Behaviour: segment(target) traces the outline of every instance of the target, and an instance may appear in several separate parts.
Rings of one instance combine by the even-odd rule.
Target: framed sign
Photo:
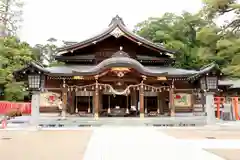
[[[178,107],[190,107],[192,105],[192,101],[190,100],[192,100],[192,96],[191,94],[183,93],[175,93],[177,94],[173,94],[173,104]]]
[[[59,98],[60,98],[60,94],[59,93],[51,92],[43,92],[45,93],[41,93],[40,96],[40,106],[49,107],[58,105],[56,103]]]

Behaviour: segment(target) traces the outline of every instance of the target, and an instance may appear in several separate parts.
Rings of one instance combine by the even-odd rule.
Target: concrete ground
[[[108,126],[102,127],[96,129],[93,134],[90,141],[83,160],[134,160],[132,159],[144,160],[148,159],[155,160],[163,159],[174,160],[184,159],[185,160],[201,160],[205,159],[214,160],[224,160],[224,159],[209,152],[204,150],[200,147],[183,141],[179,141],[172,137],[162,132],[160,132],[156,129],[152,127],[112,127]]]
[[[226,160],[238,160],[240,159],[239,157],[240,153],[240,149],[207,149],[205,150],[211,153],[215,154],[225,159]]]
[[[110,119],[103,119],[104,123],[98,127],[85,127],[73,129],[71,126],[67,128],[46,128],[43,130],[37,131],[28,131],[24,129],[20,131],[0,130],[0,159],[11,159],[38,160],[42,159],[46,160],[51,159],[66,160],[70,159],[83,160],[118,160],[146,159],[157,160],[161,158],[170,160],[181,159],[188,160],[192,159],[197,160],[207,159],[216,160],[239,160],[240,144],[240,128],[238,124],[223,126],[218,125],[202,127],[156,127],[144,125],[142,121],[138,119]],[[79,120],[71,119],[72,122],[79,124]],[[156,121],[155,119],[145,118],[149,121]],[[89,123],[93,123],[87,119],[83,120]]]
[[[185,129],[176,129],[172,128],[174,129],[157,129],[162,133],[164,133],[177,139],[178,139],[192,143],[199,146],[210,153],[212,153],[227,160],[239,160],[240,150],[240,130],[238,129],[233,130],[221,129],[222,128],[216,129],[205,128]]]
[[[204,129],[203,127],[199,128],[196,127],[195,129],[187,129],[189,128],[181,129],[176,129],[172,128],[164,129],[160,129],[158,130],[170,136],[172,136],[178,139],[240,139],[240,130],[234,130],[220,129],[222,128],[212,130],[208,128],[206,128]]]
[[[13,160],[17,159],[24,160],[82,160],[86,148],[92,132],[91,130],[83,130],[79,131],[22,131],[0,131],[0,160]]]

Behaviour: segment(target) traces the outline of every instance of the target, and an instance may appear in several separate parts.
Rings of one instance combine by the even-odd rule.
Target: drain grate
[[[189,124],[181,123],[179,124],[146,124],[147,126],[151,126],[151,125],[155,127],[183,127],[192,126],[196,126],[196,124]]]
[[[91,125],[78,125],[78,127],[91,127]]]
[[[14,121],[10,123],[15,124],[23,124],[27,122],[19,121]]]
[[[13,138],[7,137],[2,137],[1,140],[11,140]]]
[[[216,137],[206,137],[204,138],[211,139],[216,139]]]
[[[60,124],[39,124],[40,127],[52,128],[56,128],[69,127],[92,127],[93,125],[87,124],[81,124],[77,125],[76,123],[76,125],[72,125]],[[95,126],[101,126],[99,125],[94,125]]]

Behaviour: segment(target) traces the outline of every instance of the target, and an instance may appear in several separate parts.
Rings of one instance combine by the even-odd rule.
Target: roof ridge
[[[125,24],[122,18],[118,15],[114,16],[116,17],[113,17],[109,25],[110,26],[114,24],[119,23],[123,24],[125,27]]]
[[[210,62],[212,63],[207,64],[200,68],[200,70],[207,69],[205,68],[209,67],[213,65],[217,65],[216,64],[215,62]]]
[[[129,39],[140,45],[142,44],[146,46],[144,47],[149,47],[153,50],[155,50],[159,52],[166,52],[172,54],[176,53],[176,51],[170,50],[165,48],[164,46],[155,44],[155,43],[136,34],[128,29],[125,25],[122,19],[117,14],[117,16],[113,18],[108,28],[103,32],[91,38],[87,39],[83,41],[69,46],[65,46],[58,49],[60,55],[61,51],[63,54],[67,52],[72,51],[89,46],[90,45],[95,44],[99,41],[101,41],[113,35],[117,38],[121,36],[124,36]]]

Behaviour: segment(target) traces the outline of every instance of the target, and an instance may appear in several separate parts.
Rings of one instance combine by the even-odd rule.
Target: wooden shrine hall
[[[64,65],[44,68],[41,64],[33,62],[14,73],[17,80],[26,80],[29,75],[36,74],[42,75],[40,80],[44,82],[40,89],[42,93],[49,92],[58,93],[62,99],[64,105],[64,109],[70,114],[78,114],[81,116],[93,116],[97,117],[106,116],[110,117],[119,116],[138,116],[142,117],[155,116],[174,116],[178,113],[191,113],[195,112],[204,113],[204,93],[210,89],[216,91],[218,79],[220,72],[216,64],[212,63],[198,70],[187,70],[173,67],[175,61],[174,58],[175,54],[182,54],[171,50],[166,49],[162,46],[149,41],[139,36],[128,30],[123,21],[119,16],[115,16],[112,20],[108,27],[104,32],[84,41],[60,48],[56,57],[56,61],[64,62]],[[56,107],[55,103],[52,103],[52,107]],[[52,101],[56,100],[52,97]]]

